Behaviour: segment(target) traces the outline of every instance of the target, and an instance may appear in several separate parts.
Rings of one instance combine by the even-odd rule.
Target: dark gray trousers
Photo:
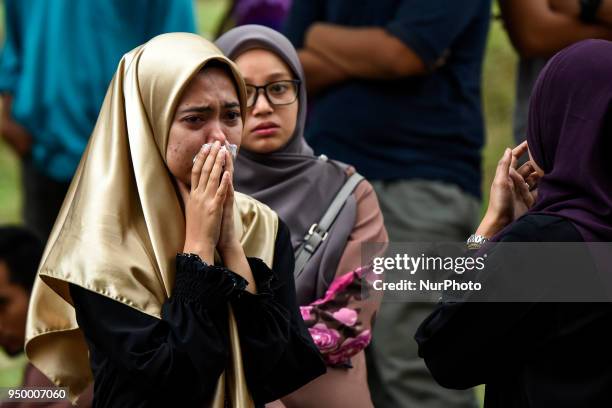
[[[459,391],[444,389],[435,382],[422,360],[417,355],[418,349],[414,337],[417,328],[433,309],[434,304],[410,302],[385,302],[384,298],[377,314],[372,343],[368,350],[368,378],[374,404],[378,408],[475,408],[476,402],[473,390]],[[403,180],[390,182],[376,181],[372,183],[379,200],[390,242],[454,242],[463,241],[475,231],[480,213],[480,203],[476,198],[462,191],[456,186],[439,182],[422,180]]]

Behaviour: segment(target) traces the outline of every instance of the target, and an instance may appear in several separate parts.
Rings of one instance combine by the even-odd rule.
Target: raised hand
[[[483,220],[477,231],[477,234],[489,237],[496,233],[511,222],[523,215],[535,202],[537,195],[537,182],[540,176],[531,162],[526,163],[517,170],[518,159],[528,150],[527,142],[523,142],[513,149],[506,149],[503,156],[499,161],[491,188],[490,196],[487,211]]]
[[[185,206],[186,228],[186,234],[184,252],[198,254],[206,263],[214,264],[214,250],[219,240],[224,206],[227,193],[231,180],[228,172],[223,170],[226,160],[226,149],[221,147],[219,142],[215,142],[212,146],[204,146],[197,155],[194,162],[191,175],[191,186],[187,186],[178,181],[179,189]]]
[[[240,242],[240,237],[236,235],[236,231],[234,223],[241,220],[235,220],[234,213],[234,204],[235,198],[233,184],[233,173],[234,169],[232,156],[228,149],[226,153],[226,168],[225,172],[229,177],[229,183],[223,206],[223,214],[221,223],[220,234],[217,246],[220,255],[226,267],[245,278],[248,283],[246,290],[252,293],[257,293],[257,287],[243,248]]]
[[[224,203],[223,206],[223,215],[221,224],[219,240],[217,246],[220,253],[224,253],[227,249],[240,247],[239,237],[236,234],[234,224],[234,213],[233,209],[234,205],[234,199],[233,176],[234,167],[231,153],[227,150],[225,150],[225,162],[226,164],[225,171],[228,175],[229,181]]]

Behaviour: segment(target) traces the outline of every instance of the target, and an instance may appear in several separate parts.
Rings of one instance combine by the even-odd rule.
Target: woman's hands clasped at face
[[[231,153],[227,150],[226,155],[226,160],[225,173],[228,178],[228,183],[225,200],[223,206],[223,215],[221,223],[219,239],[217,243],[217,248],[222,257],[228,251],[242,249],[239,239],[236,235],[236,231],[234,225],[234,196],[233,177],[234,165]]]
[[[245,254],[235,230],[234,217],[233,159],[229,150],[217,141],[211,145],[205,145],[196,156],[192,170],[190,188],[177,179],[179,189],[185,206],[186,228],[186,235],[184,253],[195,253],[205,262],[211,265],[215,263],[214,254],[216,248],[225,266],[247,280],[248,284],[246,290],[252,293],[256,293],[257,287]]]
[[[178,180],[179,189],[185,206],[186,228],[186,235],[184,252],[198,254],[206,263],[214,264],[214,248],[233,240],[233,201],[234,197],[231,179],[233,168],[231,155],[226,148],[217,141],[213,145],[204,145],[195,158],[191,174],[191,186],[187,186]]]
[[[476,233],[483,236],[490,237],[510,223],[525,214],[537,199],[537,184],[542,175],[538,167],[529,161],[518,168],[518,160],[528,149],[527,142],[523,142],[513,149],[507,149],[499,161],[491,188],[488,208],[484,218]]]

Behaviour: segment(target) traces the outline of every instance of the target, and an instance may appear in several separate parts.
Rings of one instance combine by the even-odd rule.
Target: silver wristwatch
[[[480,235],[473,234],[467,239],[466,246],[467,244],[467,249],[470,250],[480,249],[482,245],[488,241],[488,238],[484,236]]]

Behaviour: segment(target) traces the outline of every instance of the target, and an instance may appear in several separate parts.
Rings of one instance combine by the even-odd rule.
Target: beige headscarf
[[[26,353],[31,362],[59,386],[67,386],[73,399],[85,389],[92,379],[85,339],[78,326],[69,292],[70,282],[125,304],[159,319],[162,305],[172,292],[175,273],[175,255],[183,249],[185,234],[185,218],[165,160],[169,129],[183,89],[208,61],[217,60],[230,67],[238,87],[242,116],[246,114],[244,82],[237,69],[213,44],[194,34],[174,33],[158,36],[124,56],[108,89],[97,123],[70,187],[46,247],[31,297],[26,334]],[[268,207],[237,192],[234,220],[247,256],[256,256],[271,266],[278,222],[277,217]],[[231,361],[218,383],[214,406],[222,406],[226,397],[237,407],[251,407],[252,402],[245,385],[235,321],[230,312]]]

